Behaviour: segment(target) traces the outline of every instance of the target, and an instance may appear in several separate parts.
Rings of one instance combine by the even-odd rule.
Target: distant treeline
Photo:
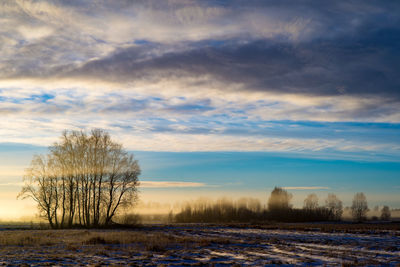
[[[270,210],[264,209],[256,210],[240,205],[234,201],[220,200],[214,203],[206,205],[202,205],[196,204],[187,206],[174,216],[175,222],[182,223],[216,223],[264,221],[267,220],[289,222],[300,222],[321,221],[336,220],[332,214],[327,208],[323,207],[311,210],[291,208],[278,210]]]
[[[343,210],[342,201],[333,194],[328,194],[323,206],[319,206],[317,196],[313,194],[308,195],[304,202],[303,208],[293,208],[290,202],[292,195],[282,188],[276,187],[273,190],[266,206],[262,206],[258,199],[247,198],[243,198],[236,201],[225,199],[221,199],[214,202],[197,202],[185,205],[175,216],[170,215],[170,220],[180,223],[216,223],[274,221],[289,222],[341,221]],[[361,221],[365,220],[368,207],[365,195],[362,193],[355,194],[351,208],[352,215],[355,221]],[[381,211],[381,220],[390,220],[390,209],[385,205]]]

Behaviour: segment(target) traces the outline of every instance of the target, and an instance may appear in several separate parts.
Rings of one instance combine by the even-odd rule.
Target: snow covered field
[[[174,225],[170,226],[149,226],[132,230],[8,230],[0,231],[0,264],[9,265],[20,265],[24,264],[41,266],[46,265],[74,265],[111,264],[164,265],[169,266],[211,264],[218,266],[233,265],[255,265],[261,266],[273,264],[304,265],[328,265],[332,266],[351,265],[390,265],[395,266],[400,264],[400,231],[391,229],[387,230],[373,230],[369,231],[353,229],[349,232],[328,232],[320,231],[318,227],[305,230],[261,229],[244,227],[187,225]]]

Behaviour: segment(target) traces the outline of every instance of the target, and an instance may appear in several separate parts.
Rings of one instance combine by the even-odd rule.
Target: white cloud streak
[[[188,182],[168,181],[145,181],[141,180],[140,183],[139,188],[183,188],[202,187],[207,187],[208,185],[204,183],[194,182]]]
[[[329,187],[317,186],[291,186],[287,187],[282,187],[283,189],[290,190],[326,190],[330,189]]]

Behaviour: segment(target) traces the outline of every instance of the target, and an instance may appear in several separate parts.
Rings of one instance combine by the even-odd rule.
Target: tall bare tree
[[[271,194],[268,201],[268,210],[271,211],[277,211],[286,210],[290,208],[291,208],[291,206],[290,202],[292,198],[292,194],[289,193],[285,190],[279,187],[275,187],[271,193]]]
[[[314,194],[309,194],[304,201],[304,209],[309,210],[316,210],[318,207],[318,199],[317,195],[313,193]]]
[[[325,206],[329,211],[331,215],[331,219],[336,220],[340,220],[342,216],[343,212],[343,207],[342,202],[335,194],[331,193],[329,193],[327,198],[325,201]]]
[[[39,213],[39,215],[47,219],[51,227],[57,227],[58,223],[57,218],[58,200],[57,175],[55,175],[53,167],[54,167],[53,161],[50,156],[43,156],[35,155],[31,162],[31,166],[26,170],[26,174],[23,179],[25,184],[21,192],[18,197],[25,198],[31,198],[37,202]]]
[[[388,206],[384,206],[381,211],[381,220],[388,221],[391,219],[391,212],[389,207]]]
[[[71,227],[74,223],[86,226],[95,226],[112,223],[113,218],[121,208],[129,206],[136,202],[137,198],[138,177],[140,173],[140,168],[134,157],[123,149],[122,145],[111,140],[109,134],[101,130],[95,129],[88,134],[81,131],[66,131],[61,135],[61,140],[53,145],[46,156],[35,156],[31,162],[31,166],[26,172],[24,179],[25,184],[19,196],[23,198],[30,197],[37,202],[40,214],[46,217],[52,228],[65,227]]]
[[[351,208],[352,215],[354,219],[355,220],[359,222],[360,222],[366,219],[366,213],[367,213],[369,209],[368,208],[367,201],[365,196],[364,193],[360,192],[358,193],[356,193],[353,199],[352,205]]]

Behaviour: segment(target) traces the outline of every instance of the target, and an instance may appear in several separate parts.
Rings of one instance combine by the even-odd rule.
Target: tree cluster
[[[284,189],[279,187],[275,187],[272,192],[268,200],[268,209],[265,213],[265,217],[270,220],[293,222],[320,221],[335,221],[340,220],[343,212],[342,203],[334,194],[329,194],[327,199],[325,201],[325,206],[319,206],[318,202],[318,198],[316,194],[309,194],[304,201],[303,209],[299,209],[293,208],[290,202],[292,198],[292,195]]]
[[[199,201],[192,203],[187,203],[179,213],[175,215],[174,220],[180,223],[205,223],[212,222],[216,223],[239,222],[249,222],[249,220],[255,220],[260,219],[262,208],[261,210],[261,205],[258,199],[248,198],[242,198],[237,201],[234,201],[226,199],[219,199],[215,202]]]
[[[77,225],[89,227],[111,224],[113,218],[121,208],[129,206],[136,201],[137,195],[138,177],[140,173],[138,162],[128,153],[123,149],[121,144],[115,143],[105,131],[95,129],[90,134],[80,131],[64,131],[60,141],[49,148],[49,153],[45,155],[35,155],[24,177],[24,185],[19,197],[26,198],[31,198],[37,203],[40,215],[47,219],[52,228],[62,228]]]

